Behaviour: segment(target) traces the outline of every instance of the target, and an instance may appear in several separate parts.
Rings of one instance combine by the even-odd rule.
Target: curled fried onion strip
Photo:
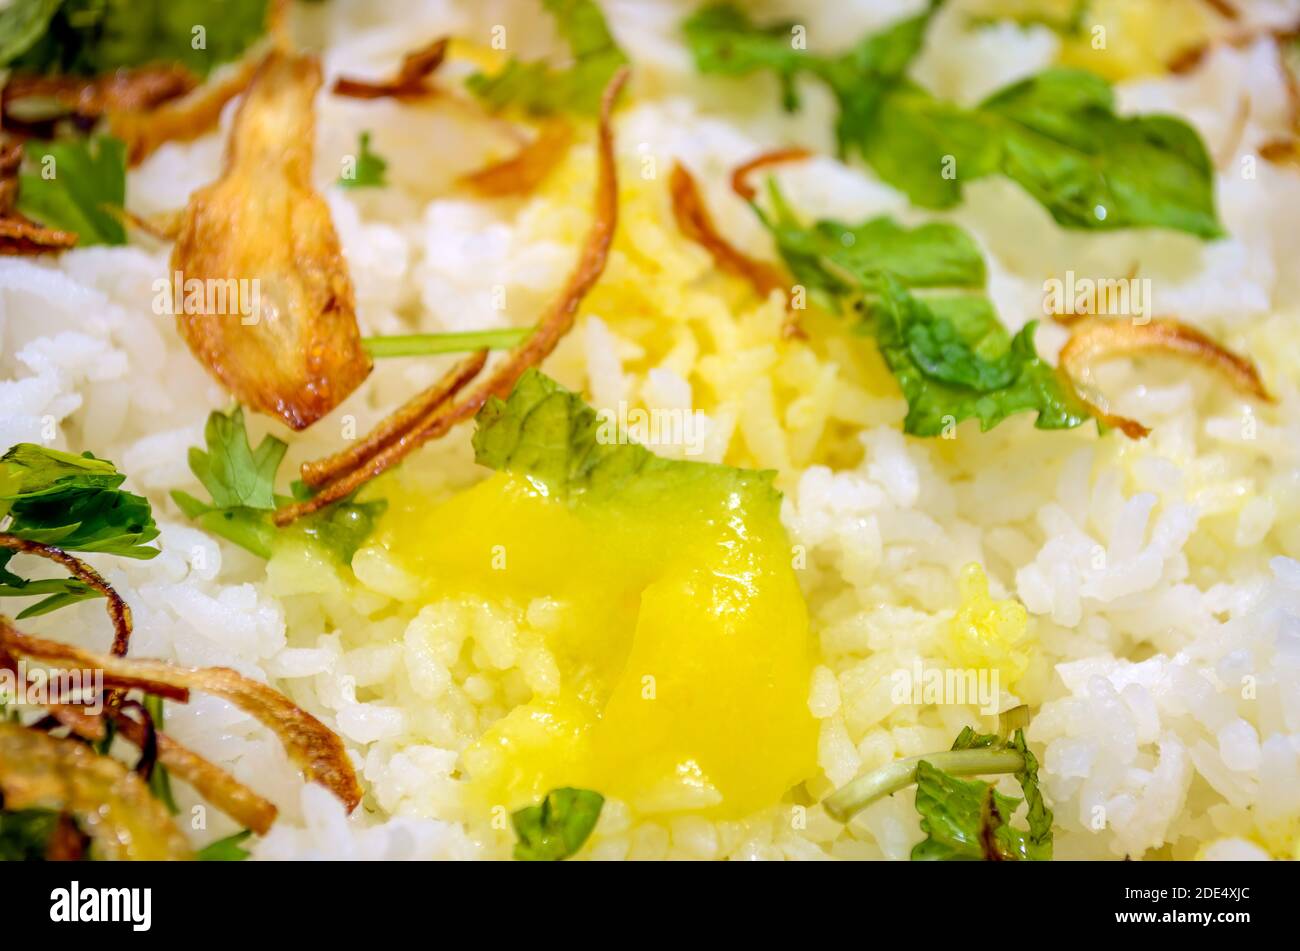
[[[337,453],[319,460],[304,463],[301,468],[302,479],[309,486],[316,487],[367,462],[411,429],[418,427],[428,414],[454,395],[475,378],[486,363],[488,351],[484,349],[471,354],[460,361],[432,386],[420,392],[378,425],[363,439]]]
[[[598,168],[593,219],[580,258],[560,294],[540,320],[533,334],[504,358],[484,379],[473,386],[463,398],[446,400],[425,417],[419,425],[403,433],[365,463],[325,483],[313,498],[278,509],[273,519],[280,527],[349,495],[426,442],[446,434],[453,426],[474,416],[491,396],[507,397],[522,373],[547,357],[572,326],[581,301],[603,272],[617,223],[618,205],[617,180],[611,119],[613,105],[629,74],[625,67],[612,78],[604,91],[598,130]]]
[[[261,56],[246,56],[241,62],[223,67],[212,79],[182,96],[149,110],[130,109],[108,111],[109,132],[126,143],[129,164],[135,167],[165,143],[173,141],[190,141],[215,128],[225,105],[246,89],[260,66]]]
[[[562,120],[554,120],[543,125],[534,139],[514,155],[464,176],[461,182],[483,197],[502,197],[528,194],[534,191],[565,156],[573,140],[573,128]]]
[[[75,233],[44,227],[12,211],[0,217],[0,255],[23,256],[63,251],[76,245],[78,237]]]
[[[759,169],[789,162],[801,161],[812,157],[812,151],[802,147],[787,147],[768,151],[760,154],[736,167],[732,173],[731,182],[733,191],[747,201],[752,201],[756,195],[756,191],[748,179],[751,174]]]
[[[130,608],[111,586],[91,567],[79,559],[56,547],[23,539],[6,533],[0,533],[0,548],[5,548],[22,553],[35,555],[51,560],[67,569],[72,576],[103,595],[107,602],[107,611],[115,632],[111,650],[114,655],[120,657],[126,655],[132,630],[132,616]]]
[[[401,99],[419,98],[437,93],[436,89],[427,82],[445,60],[449,43],[449,37],[443,37],[405,55],[396,76],[392,79],[376,82],[341,76],[336,79],[332,89],[334,95],[362,99],[394,98]]]
[[[23,655],[57,667],[102,670],[105,684],[136,687],[156,695],[185,701],[190,690],[198,690],[224,698],[272,730],[280,739],[293,762],[306,772],[308,778],[327,787],[351,810],[360,802],[361,790],[341,739],[315,718],[264,683],[253,681],[228,668],[190,668],[150,659],[130,659],[101,655],[68,645],[26,635],[14,629],[7,619],[0,618],[0,646],[13,654]]]
[[[71,814],[93,842],[96,857],[103,860],[180,860],[192,858],[192,851],[164,808],[141,778],[115,759],[100,755],[83,743],[72,739],[61,739],[12,723],[0,722],[0,789],[6,809],[50,808]]]
[[[719,267],[748,281],[759,296],[766,298],[774,290],[782,289],[786,283],[781,271],[769,263],[752,258],[734,247],[719,233],[700,192],[696,180],[684,166],[677,162],[671,172],[669,185],[675,221],[683,234],[706,249]]]
[[[1274,402],[1251,361],[1226,349],[1201,332],[1179,321],[1163,319],[1139,325],[1129,322],[1091,320],[1079,326],[1060,351],[1059,368],[1080,399],[1102,423],[1119,429],[1130,438],[1139,439],[1149,434],[1149,428],[1136,420],[1111,413],[1089,397],[1083,385],[1094,362],[1137,353],[1160,353],[1188,358],[1220,371],[1237,391],[1266,402]]]
[[[11,110],[14,104],[30,98],[51,99],[69,112],[88,118],[119,111],[148,111],[165,102],[187,94],[199,84],[190,71],[177,64],[157,64],[130,69],[120,69],[103,75],[90,77],[67,74],[40,75],[18,74],[7,82],[3,91],[3,109],[6,120],[12,120]]]

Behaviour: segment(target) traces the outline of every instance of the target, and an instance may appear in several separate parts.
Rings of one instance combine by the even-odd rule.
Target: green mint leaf
[[[63,0],[13,0],[0,11],[0,66],[6,65],[32,47],[47,31]]]
[[[596,825],[605,797],[593,791],[568,787],[551,790],[540,804],[524,808],[512,813],[512,822],[517,838],[513,855],[516,860],[529,861],[559,861],[570,857],[578,852]]]
[[[111,209],[123,209],[125,200],[126,151],[123,142],[102,134],[89,139],[42,143],[28,142],[26,149],[26,170],[19,175],[18,211],[46,227],[73,232],[78,236],[78,246],[126,244],[126,233],[121,220]]]
[[[545,486],[551,496],[605,502],[616,499],[627,505],[654,505],[666,490],[704,484],[745,496],[759,503],[779,506],[780,493],[773,487],[774,472],[733,468],[728,466],[662,458],[639,444],[618,437],[612,420],[603,419],[579,397],[534,368],[522,376],[507,400],[492,399],[479,411],[473,443],[477,462],[494,469],[519,474]]]
[[[543,62],[524,62],[512,58],[502,70],[492,75],[476,73],[467,80],[468,88],[494,110],[513,105],[535,115],[569,112],[594,116],[599,112],[601,96],[610,79],[628,60],[611,35],[599,5],[592,0],[542,0],[544,8],[555,20],[558,31],[570,48],[571,62],[566,68],[557,69]]]
[[[48,844],[59,823],[60,814],[54,810],[42,809],[8,810],[0,809],[0,861],[44,861]]]
[[[1204,145],[1191,125],[1171,116],[1120,117],[1115,113],[1113,92],[1105,79],[1077,69],[1051,69],[998,91],[972,110],[939,100],[906,78],[906,71],[922,47],[926,29],[939,4],[932,2],[926,11],[870,36],[844,56],[826,57],[794,49],[782,35],[790,26],[759,27],[732,5],[708,7],[683,24],[699,70],[735,76],[770,68],[782,79],[787,107],[798,105],[791,81],[802,70],[829,84],[840,106],[836,129],[841,154],[857,151],[882,180],[902,191],[917,206],[940,209],[960,203],[965,184],[997,173],[1021,184],[1063,227],[1092,230],[1156,227],[1180,230],[1208,240],[1224,235],[1215,210],[1213,168]]]
[[[982,431],[987,431],[1014,413],[1037,411],[1035,426],[1041,429],[1074,428],[1091,417],[1053,369],[1038,357],[1033,341],[1036,323],[1031,322],[1010,338],[985,301],[918,299],[887,275],[880,282],[881,294],[870,326],[882,355],[901,386],[909,407],[904,431],[917,436],[939,436],[948,428],[971,417],[979,420]]]
[[[265,32],[268,0],[62,0],[48,18],[37,40],[27,46],[14,65],[25,70],[96,75],[152,63],[177,63],[202,76],[219,64],[236,59]]]
[[[196,852],[196,861],[242,861],[248,858],[251,853],[241,846],[252,836],[251,830],[244,830],[213,842]]]
[[[1005,850],[1007,823],[1021,800],[1001,794],[990,784],[980,780],[962,780],[948,775],[924,760],[917,765],[916,809],[921,816],[921,828],[927,838],[913,847],[911,860],[1014,860],[1017,856]]]
[[[386,173],[388,162],[370,149],[371,135],[367,130],[360,133],[354,175],[350,177],[341,176],[338,181],[339,186],[346,188],[381,187],[387,185]]]

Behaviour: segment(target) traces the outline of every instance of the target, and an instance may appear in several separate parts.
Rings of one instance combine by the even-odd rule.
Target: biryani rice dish
[[[122,237],[0,257],[0,450],[24,446],[110,461],[156,522],[155,557],[76,548],[130,609],[129,662],[154,658],[184,669],[228,668],[274,693],[340,743],[338,760],[308,756],[265,715],[196,679],[157,706],[167,735],[275,807],[263,831],[239,840],[253,859],[885,859],[979,857],[980,844],[938,830],[936,789],[977,797],[1011,858],[1296,859],[1300,848],[1300,275],[1292,264],[1300,219],[1300,5],[1292,0],[1034,2],[838,0],[722,5],[651,0],[327,1],[281,5],[273,28],[183,94],[192,97],[258,60],[202,133],[141,146],[108,111],[101,120],[127,142]],[[11,624],[18,635],[113,654],[104,598],[84,595]],[[171,766],[177,851],[196,851],[249,829]],[[258,278],[262,323],[186,297],[193,275]],[[1113,205],[1070,190],[1077,166],[1040,146],[1044,128],[1095,163]],[[43,226],[35,190],[47,129],[28,135],[17,208]],[[387,430],[397,410],[442,379],[446,387],[401,439]],[[457,353],[382,343],[469,334]],[[65,573],[27,552],[7,562],[43,580]],[[868,80],[838,78],[852,63],[879,86],[882,105],[851,98]],[[0,636],[0,654],[71,666]],[[111,734],[102,753],[134,768],[137,751]],[[259,503],[224,450],[263,480]],[[1121,311],[1097,303],[1101,289],[1125,293]],[[911,50],[896,63],[871,36]],[[29,727],[43,715],[17,705],[14,722]],[[4,597],[11,618],[33,602]]]

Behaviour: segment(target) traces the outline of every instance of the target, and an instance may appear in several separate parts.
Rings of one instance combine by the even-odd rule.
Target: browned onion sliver
[[[533,192],[566,155],[573,139],[573,128],[564,120],[554,120],[543,125],[533,140],[511,157],[489,165],[462,178],[463,183],[480,195],[486,197],[501,197],[525,195]]]
[[[362,99],[394,98],[403,99],[418,98],[434,94],[437,90],[425,81],[435,73],[445,60],[449,42],[449,37],[442,37],[405,55],[396,76],[390,80],[372,81],[343,77],[336,78],[332,91],[334,95]]]
[[[1149,434],[1149,428],[1136,420],[1111,413],[1091,399],[1081,386],[1090,366],[1097,361],[1139,353],[1160,353],[1187,358],[1220,371],[1237,391],[1266,402],[1273,401],[1253,362],[1226,349],[1198,330],[1174,319],[1162,319],[1140,324],[1124,321],[1093,319],[1079,325],[1060,352],[1059,369],[1078,396],[1102,423],[1119,429],[1132,439],[1142,438]]]
[[[228,668],[190,668],[150,659],[129,659],[101,655],[68,645],[26,635],[14,629],[7,619],[0,618],[0,646],[12,653],[27,656],[55,666],[102,670],[106,685],[136,688],[173,699],[186,700],[190,690],[199,690],[227,700],[272,730],[280,739],[293,762],[305,771],[308,778],[329,788],[351,810],[360,802],[361,791],[342,741],[324,725],[266,684],[253,681]]]
[[[760,154],[736,167],[733,171],[731,180],[733,191],[748,202],[755,198],[756,191],[747,178],[754,172],[759,169],[785,163],[804,160],[812,157],[812,151],[802,147],[787,147],[768,151]]]
[[[603,272],[617,223],[618,204],[617,179],[611,121],[613,105],[629,74],[625,67],[612,78],[604,91],[598,133],[598,168],[593,219],[578,262],[561,293],[540,320],[534,333],[505,357],[490,373],[459,399],[446,401],[435,409],[421,425],[402,434],[364,464],[324,484],[313,498],[276,510],[275,523],[282,526],[348,496],[425,443],[446,434],[455,425],[473,417],[491,396],[506,397],[524,372],[547,357],[572,326],[581,301]]]

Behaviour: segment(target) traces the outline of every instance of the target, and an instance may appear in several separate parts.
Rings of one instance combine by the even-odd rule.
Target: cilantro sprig
[[[524,808],[512,813],[512,824],[517,837],[513,855],[516,860],[529,861],[559,861],[570,857],[579,851],[596,825],[604,802],[604,797],[595,791],[568,787],[551,790],[539,804]]]
[[[907,77],[907,70],[923,46],[926,30],[943,0],[933,0],[925,11],[869,36],[839,57],[814,54],[790,41],[794,23],[759,26],[732,3],[713,4],[694,14],[682,27],[700,71],[737,77],[768,69],[780,77],[786,109],[799,107],[795,78],[806,73],[829,85],[840,107],[836,130],[841,155],[857,151],[882,180],[904,192],[916,206],[941,210],[959,204],[966,183],[997,174],[1015,180],[1064,227],[1091,230],[1155,227],[1180,230],[1208,240],[1225,234],[1215,213],[1213,168],[1205,146],[1193,128],[1178,118],[1160,115],[1122,117],[1116,114],[1112,86],[1099,76],[1078,69],[1051,69],[1006,87],[970,109],[936,98]]]
[[[26,541],[57,547],[67,552],[98,552],[138,559],[154,558],[160,550],[146,544],[159,536],[147,498],[119,489],[125,477],[112,463],[89,454],[79,456],[29,443],[16,444],[0,460],[0,532]],[[102,595],[77,578],[29,579],[14,573],[9,567],[17,552],[0,548],[0,597],[47,596],[19,613],[19,619],[47,613],[66,606]]]
[[[1022,728],[1017,727],[1009,738],[999,734],[979,734],[967,726],[961,731],[949,751],[897,760],[861,777],[837,791],[823,803],[829,815],[844,823],[868,804],[914,784],[917,788],[915,804],[926,837],[911,850],[911,860],[1051,860],[1053,846],[1052,817],[1039,788],[1038,761],[1027,745]],[[1021,788],[1023,799],[1006,795],[984,780],[965,780],[957,777],[1013,773]],[[1024,828],[1014,825],[1012,817],[1023,801],[1026,807]]]
[[[387,184],[386,175],[388,164],[384,158],[370,148],[371,132],[363,131],[359,135],[355,164],[351,175],[342,175],[338,180],[339,187],[350,188],[382,187]]]
[[[514,105],[535,116],[569,112],[593,116],[598,114],[602,92],[610,79],[628,61],[611,34],[599,6],[592,0],[542,0],[542,5],[555,21],[558,31],[571,50],[571,61],[566,68],[558,69],[542,61],[522,61],[513,57],[503,69],[493,74],[476,73],[467,79],[468,88],[494,110]]]
[[[346,564],[371,530],[386,504],[382,499],[363,502],[344,500],[302,520],[289,529],[277,529],[271,517],[273,510],[292,501],[310,496],[309,490],[297,482],[291,487],[292,497],[275,492],[276,477],[288,445],[274,436],[265,435],[255,450],[249,442],[241,406],[226,413],[215,411],[209,415],[204,434],[206,449],[191,447],[188,459],[192,472],[207,491],[211,501],[205,502],[182,490],[173,490],[170,495],[182,512],[210,533],[224,538],[260,557],[270,559],[278,541],[288,533],[315,540]]]
[[[121,216],[126,190],[126,148],[121,141],[105,134],[86,139],[43,143],[29,142],[25,149],[25,169],[20,174],[16,207],[19,212],[45,227],[74,232],[78,237],[78,245],[123,245],[127,239]]]

